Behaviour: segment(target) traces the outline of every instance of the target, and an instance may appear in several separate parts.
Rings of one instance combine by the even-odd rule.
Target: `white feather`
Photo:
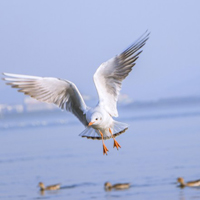
[[[22,75],[16,74],[4,73],[5,76],[9,76],[4,78],[4,80],[8,81],[7,84],[10,85],[15,88],[19,88],[19,90],[18,91],[30,96],[40,101],[49,103],[53,103],[60,107],[69,111],[73,113],[84,125],[88,124],[85,117],[85,113],[87,112],[88,108],[85,103],[79,91],[76,86],[72,82],[55,78],[49,77],[44,77],[32,76]]]
[[[112,116],[117,117],[118,115],[117,106],[117,102],[120,90],[121,90],[122,81],[126,78],[134,65],[141,52],[143,52],[139,50],[144,46],[146,41],[148,40],[149,35],[150,34],[146,32],[139,39],[123,52],[120,54],[101,64],[94,75],[93,79],[99,96],[99,105],[103,105],[107,111]]]
[[[2,79],[8,82],[7,84],[19,89],[18,91],[30,96],[40,101],[55,104],[61,108],[71,112],[86,126],[93,120],[92,126],[86,128],[79,136],[95,139],[101,139],[101,135],[98,131],[102,131],[104,139],[109,139],[111,135],[108,129],[112,130],[114,137],[120,134],[126,130],[128,126],[126,124],[119,122],[113,120],[112,116],[117,117],[118,115],[117,106],[117,102],[122,83],[122,82],[128,75],[142,51],[140,50],[145,44],[149,37],[149,33],[146,32],[128,48],[120,54],[101,64],[94,75],[93,79],[99,96],[99,104],[94,108],[87,107],[80,93],[75,84],[67,80],[57,79],[59,78],[31,76],[7,73],[3,73],[6,77]],[[98,115],[100,118],[98,123],[98,119]],[[94,117],[95,114],[97,117]]]

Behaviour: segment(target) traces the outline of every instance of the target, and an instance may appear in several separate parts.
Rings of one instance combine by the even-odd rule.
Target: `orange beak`
[[[87,125],[90,126],[96,122],[91,122]]]

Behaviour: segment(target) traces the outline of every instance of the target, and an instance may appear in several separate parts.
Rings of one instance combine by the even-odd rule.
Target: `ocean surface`
[[[78,120],[69,113],[60,110],[25,113],[6,114],[0,116],[0,199],[5,200],[52,199],[64,200],[69,199],[77,200],[100,199],[122,199],[153,200],[157,199],[168,200],[175,200],[200,199],[200,188],[180,188],[175,180],[179,177],[183,177],[186,181],[200,179],[200,102],[188,102],[184,103],[176,102],[160,102],[162,103],[139,104],[120,106],[118,120],[129,124],[130,126],[128,130],[116,138],[122,148],[118,150],[113,149],[113,139],[106,140],[105,143],[109,151],[107,156],[103,154],[102,145],[102,141],[91,140],[77,136],[84,128]],[[117,191],[113,190],[108,192],[104,190],[104,184],[107,180],[113,184],[130,182],[131,186],[129,189]],[[41,193],[38,186],[41,181],[46,185],[61,183],[62,188],[58,191]]]

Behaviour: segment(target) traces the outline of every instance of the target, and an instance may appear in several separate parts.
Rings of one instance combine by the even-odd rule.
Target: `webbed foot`
[[[104,143],[103,145],[103,155],[106,154],[107,156],[107,151],[109,151],[105,145]]]
[[[116,147],[118,151],[118,148],[121,148],[120,144],[114,139],[113,149],[114,148]]]

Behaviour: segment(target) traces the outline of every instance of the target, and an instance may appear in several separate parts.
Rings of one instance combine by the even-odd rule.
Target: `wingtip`
[[[2,71],[2,75],[7,76],[11,76],[12,74],[11,73],[3,72]]]
[[[8,73],[3,72],[2,74],[7,77],[14,78],[28,78],[31,79],[29,78],[33,79],[40,78],[42,77],[34,76],[20,74]]]
[[[144,45],[149,38],[150,32],[148,29],[136,40],[135,41],[134,43],[133,43],[120,54],[122,54],[132,48],[133,46],[134,45],[138,43],[142,43],[143,41]]]
[[[144,34],[143,34],[145,38],[149,38],[149,37],[151,33],[152,32],[148,30],[150,29],[147,29]]]
[[[146,38],[149,39],[149,37],[151,33],[148,28],[140,37],[139,39],[138,37],[138,40],[144,38],[142,39]]]
[[[1,73],[3,74],[1,75],[6,76],[6,73],[4,72]],[[4,77],[0,79],[2,79],[2,80],[6,81],[6,78]]]
[[[147,34],[147,31],[149,35],[150,33],[152,32],[148,30],[150,29],[146,29],[145,33],[146,32]]]

